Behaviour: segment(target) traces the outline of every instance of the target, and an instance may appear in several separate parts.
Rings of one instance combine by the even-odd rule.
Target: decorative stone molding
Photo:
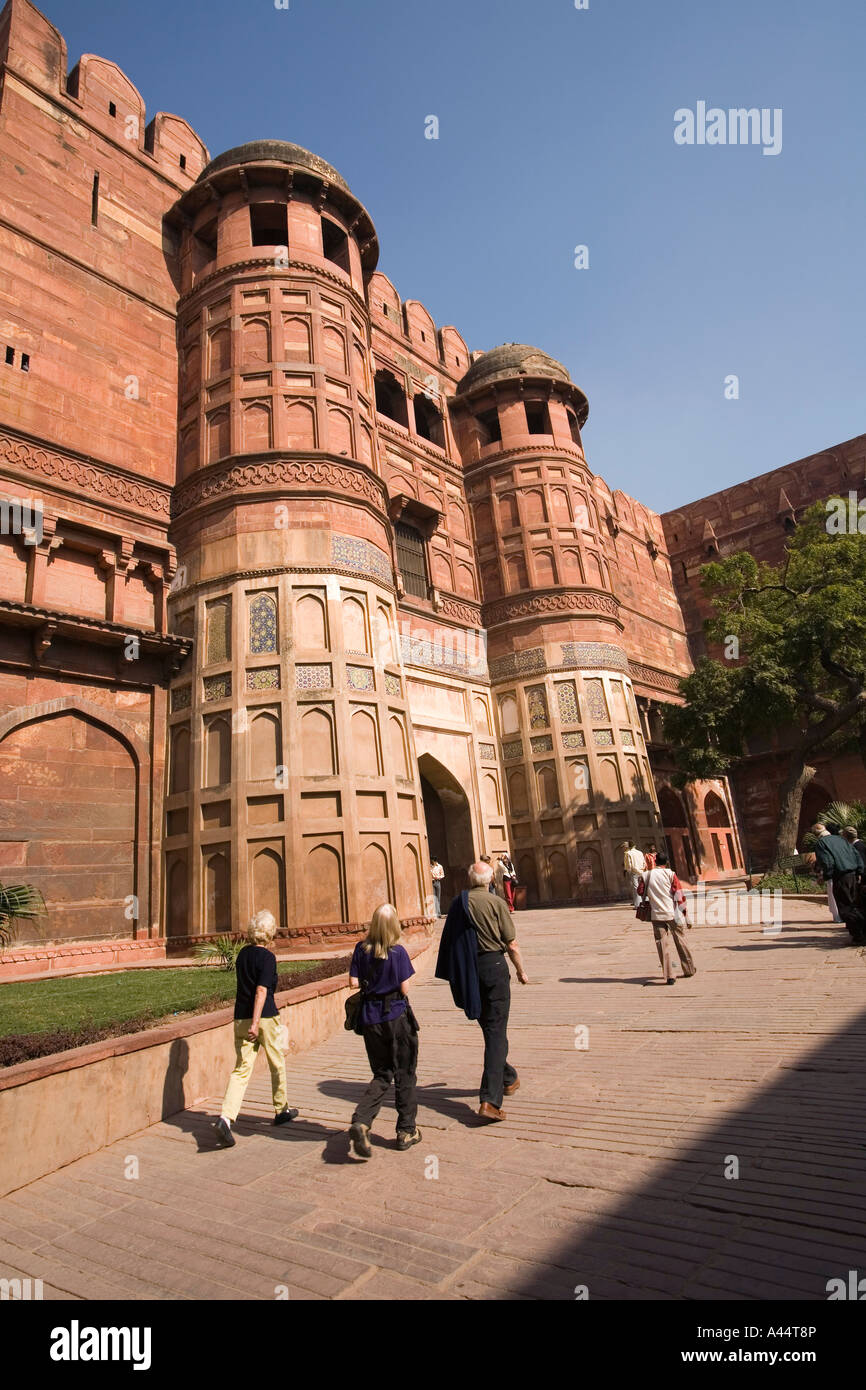
[[[489,627],[515,620],[542,615],[578,611],[589,611],[606,614],[619,623],[619,602],[611,595],[603,592],[579,590],[566,591],[560,590],[534,594],[528,598],[519,596],[498,600],[484,606],[483,612],[486,625]]]
[[[326,577],[332,575],[356,579],[361,572],[375,578],[377,583],[392,593],[396,592],[393,582],[380,578],[371,571],[359,569],[346,564],[330,563],[326,566],[316,565],[277,566],[262,569],[254,569],[230,572],[217,577],[199,581],[175,590],[169,595],[174,605],[181,597],[185,598],[201,590],[217,589],[221,594],[227,586],[239,581],[273,578],[283,574],[302,574]]]
[[[629,661],[629,670],[632,680],[670,692],[679,693],[679,677],[670,673],[661,671],[655,668],[631,661]]]
[[[145,483],[102,464],[76,457],[70,453],[45,446],[2,429],[0,433],[0,463],[48,478],[54,486],[68,485],[66,489],[101,500],[108,498],[126,507],[153,514],[162,519],[168,520],[171,489]]]
[[[441,614],[466,624],[480,629],[482,625],[482,619],[481,606],[468,601],[460,600],[447,597],[442,597],[441,602]]]
[[[247,258],[218,268],[206,276],[200,278],[191,290],[178,300],[178,314],[184,312],[190,301],[204,289],[209,287],[222,276],[230,280],[240,271],[271,271],[274,277],[285,278],[288,271],[297,270],[307,271],[318,279],[325,279],[338,286],[353,301],[360,312],[366,316],[368,312],[368,306],[347,279],[329,271],[322,266],[292,259],[275,266],[274,257]]]
[[[174,519],[202,504],[231,493],[248,493],[264,489],[308,491],[314,488],[356,498],[368,503],[383,515],[387,515],[387,494],[383,482],[364,465],[359,463],[349,466],[325,456],[312,460],[307,457],[298,458],[281,454],[275,457],[242,464],[231,459],[192,476],[176,489],[172,501],[172,515]]]

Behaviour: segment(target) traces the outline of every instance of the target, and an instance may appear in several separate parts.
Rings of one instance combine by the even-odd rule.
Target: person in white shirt
[[[442,882],[444,878],[444,869],[441,864],[436,858],[431,859],[431,876],[433,889],[434,899],[435,914],[437,918],[441,915],[441,894]]]
[[[683,934],[683,928],[689,926],[686,901],[680,882],[668,866],[667,855],[660,852],[656,858],[656,865],[640,880],[639,891],[641,900],[649,902],[655,941],[666,984],[673,985],[675,980],[671,945],[675,948],[681,964],[684,978],[696,974],[696,967]]]
[[[633,900],[633,905],[636,909],[640,902],[640,897],[638,893],[638,885],[646,868],[646,862],[642,851],[636,848],[633,840],[629,840],[626,847],[623,860],[623,869],[624,875],[630,884]]]

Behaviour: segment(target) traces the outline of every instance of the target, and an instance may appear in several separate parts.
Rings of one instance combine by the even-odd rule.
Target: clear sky
[[[88,50],[117,61],[143,94],[149,117],[159,108],[185,116],[214,153],[256,137],[290,139],[331,160],[369,210],[379,233],[382,269],[403,297],[421,299],[439,325],[454,324],[474,350],[518,340],[539,346],[564,362],[591,401],[584,441],[593,471],[661,511],[866,432],[866,334],[864,330],[864,246],[866,242],[866,4],[861,0],[590,0],[587,11],[566,0],[296,0],[278,11],[273,0],[43,0],[41,8],[66,37],[71,65]],[[782,109],[782,150],[774,156],[753,145],[676,145],[674,112],[706,107]],[[589,269],[574,268],[574,246],[589,247]],[[439,117],[439,140],[424,139],[427,116]],[[739,377],[739,399],[725,399],[725,377]]]

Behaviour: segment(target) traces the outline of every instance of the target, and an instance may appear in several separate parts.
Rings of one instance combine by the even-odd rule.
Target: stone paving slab
[[[425,1141],[405,1154],[395,1152],[393,1099],[381,1111],[369,1164],[350,1155],[346,1128],[369,1075],[361,1040],[344,1033],[289,1061],[290,1102],[302,1111],[294,1125],[273,1129],[267,1069],[260,1061],[230,1151],[215,1149],[211,1122],[221,1099],[215,1096],[0,1199],[0,1275],[43,1279],[46,1298],[146,1300],[322,1300],[572,1300],[584,1285],[592,1299],[824,1299],[827,1280],[866,1265],[866,960],[818,904],[788,900],[782,932],[768,937],[759,925],[697,928],[690,934],[699,974],[670,988],[661,985],[651,932],[625,906],[528,912],[516,918],[532,984],[514,987],[509,1039],[522,1082],[503,1125],[485,1126],[475,1114],[481,1063],[480,1030],[454,1009],[447,984],[427,978],[416,987],[415,1008],[421,1020],[418,1117]],[[135,1157],[139,1176],[126,1176]]]

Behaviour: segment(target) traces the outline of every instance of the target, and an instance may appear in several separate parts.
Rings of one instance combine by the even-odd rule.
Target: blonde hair
[[[402,927],[395,907],[390,904],[383,904],[373,912],[367,936],[362,944],[365,951],[371,952],[375,958],[386,959],[391,947],[398,942],[402,933]]]
[[[268,910],[261,910],[252,917],[247,928],[247,937],[250,944],[268,945],[274,940],[277,928],[273,914]]]

